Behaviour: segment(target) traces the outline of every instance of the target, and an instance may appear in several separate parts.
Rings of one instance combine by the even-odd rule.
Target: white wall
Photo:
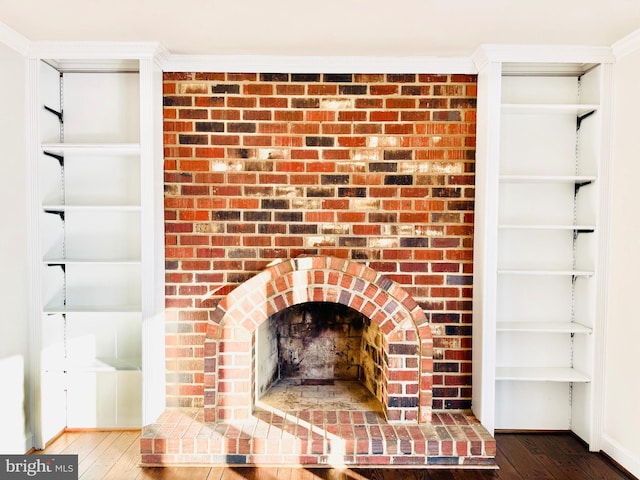
[[[0,397],[0,453],[24,453],[31,443],[26,416],[26,396],[28,360],[27,206],[27,167],[25,147],[26,81],[24,57],[0,43],[0,112],[0,164],[2,173],[0,177],[0,203],[2,210],[0,242],[0,299],[2,306],[0,313],[0,378],[2,382],[2,393]]]
[[[638,300],[640,293],[640,199],[638,187],[640,176],[640,90],[638,80],[640,76],[640,50],[617,60],[616,69],[614,115],[612,199],[612,222],[610,252],[610,277],[607,316],[605,407],[603,450],[635,475],[640,477],[640,414],[638,410],[638,400],[640,396],[639,350],[640,330],[640,310]]]

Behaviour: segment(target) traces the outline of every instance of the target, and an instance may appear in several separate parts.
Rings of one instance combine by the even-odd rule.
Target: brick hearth
[[[432,422],[427,424],[390,424],[380,415],[370,411],[340,410],[315,410],[278,412],[259,409],[244,422],[228,422],[206,423],[202,409],[168,409],[156,424],[145,427],[141,441],[142,464],[149,465],[188,464],[280,465],[331,466],[415,466],[428,467],[449,466],[481,468],[495,468],[496,442],[469,412],[439,411],[433,413]]]

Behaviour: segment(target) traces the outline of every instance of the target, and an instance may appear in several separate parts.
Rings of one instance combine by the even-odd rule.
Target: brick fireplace
[[[468,411],[471,400],[471,322],[476,76],[470,75],[393,74],[165,73],[164,101],[167,360],[167,411],[158,424],[145,427],[142,443],[144,463],[283,463],[325,464],[336,455],[335,439],[341,440],[340,461],[349,464],[491,464],[496,445]],[[290,307],[318,308],[320,304],[339,305],[362,316],[363,346],[348,365],[331,369],[351,370],[381,406],[380,414],[363,411],[269,411],[256,407],[260,394],[277,381],[277,365],[261,380],[259,369],[276,364],[260,331]],[[263,429],[281,435],[270,444]],[[356,341],[331,338],[334,345],[346,345]],[[302,432],[290,439],[291,429]]]

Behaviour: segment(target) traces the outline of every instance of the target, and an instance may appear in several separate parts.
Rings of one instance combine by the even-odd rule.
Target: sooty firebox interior
[[[380,329],[367,317],[345,305],[327,302],[307,302],[290,307],[275,314],[260,326],[257,332],[256,353],[258,378],[256,395],[259,399],[272,387],[281,382],[286,382],[289,386],[293,383],[300,385],[332,385],[337,381],[349,381],[361,384],[358,388],[364,387],[374,397],[379,398],[383,368],[382,337]]]

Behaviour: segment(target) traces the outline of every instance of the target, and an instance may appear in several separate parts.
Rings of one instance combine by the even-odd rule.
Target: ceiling
[[[287,55],[468,56],[481,44],[571,44],[608,46],[640,27],[640,0],[324,0],[320,1],[286,0],[0,0],[0,21],[30,40],[83,41],[158,41],[173,54]]]

